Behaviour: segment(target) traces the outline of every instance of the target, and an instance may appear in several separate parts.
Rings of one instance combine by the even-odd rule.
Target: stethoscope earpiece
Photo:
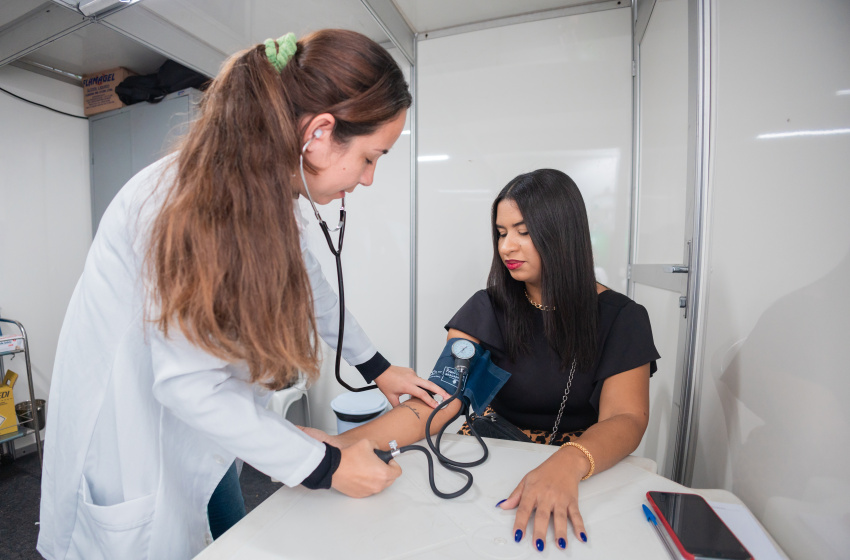
[[[310,139],[306,142],[302,148],[299,160],[299,167],[300,173],[306,194],[317,220],[323,228],[327,228],[312,198],[306,179],[304,172],[304,153],[313,140],[321,137],[323,134],[323,129],[316,129]],[[332,232],[343,231],[345,222],[345,196],[341,200],[339,224],[336,227],[328,230]],[[331,245],[332,252],[336,253],[341,250],[341,238],[336,252]]]
[[[304,145],[301,152],[303,154],[314,139],[320,138],[323,134],[323,130],[321,129],[316,129],[313,134],[313,137],[308,140]]]

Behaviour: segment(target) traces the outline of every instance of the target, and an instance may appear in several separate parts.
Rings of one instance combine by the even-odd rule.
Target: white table
[[[498,509],[495,504],[509,495],[521,478],[558,449],[550,446],[487,439],[491,457],[481,466],[473,468],[474,486],[460,498],[445,501],[435,496],[428,485],[426,460],[420,452],[410,451],[397,458],[404,474],[386,491],[365,499],[352,499],[334,491],[312,491],[302,488],[281,488],[198,556],[198,560],[219,560],[235,558],[266,559],[394,559],[403,558],[456,559],[497,558],[502,559],[541,558],[654,559],[667,560],[668,556],[659,539],[640,510],[648,490],[691,492],[703,494],[712,501],[741,503],[731,492],[690,490],[656,474],[654,461],[630,456],[613,468],[594,476],[580,484],[580,509],[585,522],[588,544],[575,538],[570,527],[568,549],[560,550],[553,540],[551,522],[542,554],[533,547],[531,523],[521,543],[514,543],[512,530],[515,512]],[[480,457],[481,449],[472,437],[448,435],[443,438],[443,450],[448,457],[464,462]],[[465,479],[437,465],[437,487],[450,492],[460,487]]]

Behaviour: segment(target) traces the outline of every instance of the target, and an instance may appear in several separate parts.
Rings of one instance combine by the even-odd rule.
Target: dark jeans
[[[235,461],[225,474],[212,495],[208,504],[208,518],[213,539],[215,540],[245,516],[246,512]]]

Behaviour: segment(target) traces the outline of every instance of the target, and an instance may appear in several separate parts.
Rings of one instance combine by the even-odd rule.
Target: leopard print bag
[[[549,441],[551,431],[545,430],[523,429],[516,426],[496,413],[489,405],[482,415],[470,415],[475,431],[479,436],[512,441],[519,441],[555,445],[559,446],[581,436],[585,430],[580,430],[572,432],[558,432],[553,441]],[[464,422],[457,434],[472,435],[468,422]]]

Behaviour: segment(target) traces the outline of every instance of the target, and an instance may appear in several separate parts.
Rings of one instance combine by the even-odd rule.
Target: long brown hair
[[[302,138],[311,117],[326,112],[336,117],[332,137],[342,145],[355,136],[370,134],[411,105],[411,97],[400,68],[382,47],[361,34],[343,30],[322,30],[299,40],[295,54],[279,75],[266,56],[264,45],[258,45],[229,57],[203,97],[200,113],[174,159],[174,180],[153,223],[145,264],[151,279],[148,298],[151,321],[168,336],[168,329],[177,326],[189,341],[213,355],[229,361],[247,361],[252,379],[274,389],[287,385],[301,371],[314,378],[318,373],[319,357],[311,288],[300,250],[299,230],[294,211],[300,177],[297,171]]]

